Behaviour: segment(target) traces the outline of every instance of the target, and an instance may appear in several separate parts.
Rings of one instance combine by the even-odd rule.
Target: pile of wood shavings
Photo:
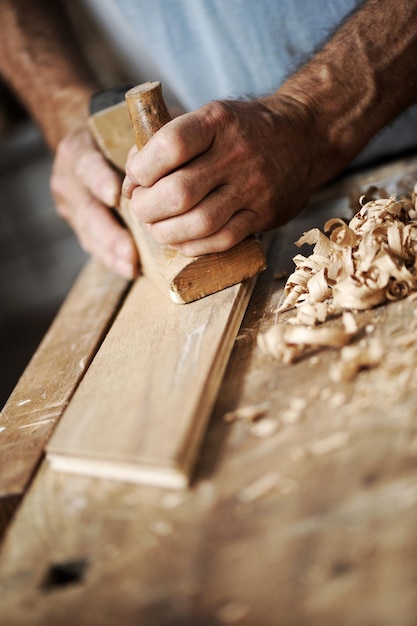
[[[324,227],[325,235],[317,228],[307,231],[295,244],[299,246],[306,244],[314,245],[312,254],[307,257],[300,254],[293,258],[297,269],[288,277],[284,290],[284,300],[278,310],[279,314],[294,309],[295,315],[283,323],[279,323],[257,338],[263,352],[271,354],[287,363],[293,362],[309,347],[341,347],[349,343],[358,331],[355,319],[351,312],[368,309],[391,300],[402,299],[417,289],[417,234],[416,185],[410,198],[397,199],[396,196],[364,202],[365,195],[360,200],[362,206],[348,224],[338,218],[328,220]],[[342,325],[322,326],[330,317],[341,316]]]

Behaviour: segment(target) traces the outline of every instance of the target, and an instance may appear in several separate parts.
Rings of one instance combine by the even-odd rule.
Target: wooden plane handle
[[[168,290],[171,300],[177,303],[188,303],[216,292],[254,276],[266,267],[265,255],[261,242],[255,237],[249,237],[226,252],[208,254],[198,257],[187,257],[169,247],[158,244],[131,213],[130,201],[126,198],[121,198],[120,212],[130,228],[140,252],[142,271],[166,292]],[[137,146],[140,150],[154,134],[171,119],[163,97],[161,83],[157,81],[149,81],[130,89],[124,94]]]
[[[125,96],[131,120],[137,147],[141,149],[154,134],[165,124],[171,120],[162,92],[162,87],[160,81],[149,81],[136,86],[126,92]]]

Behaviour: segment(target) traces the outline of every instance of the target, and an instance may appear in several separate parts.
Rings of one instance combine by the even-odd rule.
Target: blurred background
[[[56,215],[49,187],[52,156],[47,148],[37,127],[29,117],[0,77],[0,409],[2,408],[35,350],[48,328],[86,259],[69,227]],[[89,61],[105,87],[128,79],[127,72],[109,48],[103,34],[91,20],[81,4],[74,0],[70,5],[74,22],[78,31],[80,42]]]
[[[27,363],[47,329],[86,258],[69,228],[56,214],[49,190],[49,181],[52,159],[35,124],[30,120],[4,84],[0,82],[0,404],[2,408]]]

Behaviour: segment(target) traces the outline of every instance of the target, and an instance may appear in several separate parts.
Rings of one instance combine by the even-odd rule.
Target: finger
[[[69,201],[65,198],[56,198],[58,211],[68,222],[76,234],[83,249],[99,259],[111,270],[127,278],[132,278],[137,274],[138,258],[137,249],[129,232],[121,225],[108,208],[95,198],[85,189],[74,185]]]
[[[252,211],[246,209],[242,209],[233,215],[231,219],[220,229],[215,233],[207,237],[197,240],[186,242],[173,246],[177,250],[184,255],[192,257],[213,253],[220,253],[236,245],[246,237],[254,233],[253,225],[254,219],[254,215]]]
[[[208,194],[203,201],[190,210],[182,214],[158,221],[148,225],[151,234],[158,243],[168,245],[175,245],[207,237],[217,232],[230,221],[231,217],[240,209],[240,198],[233,194],[229,185],[223,185]]]
[[[194,160],[188,165],[174,172],[170,176],[164,177],[154,184],[151,188],[141,187],[136,187],[131,195],[131,207],[138,220],[145,223],[152,223],[185,214],[196,206],[223,182],[224,170],[218,171],[208,164],[208,157],[204,156]]]
[[[79,160],[75,169],[75,175],[90,192],[95,197],[104,204],[110,207],[115,207],[119,200],[121,189],[122,179],[121,175],[114,170],[100,152],[95,149],[92,149],[85,152]]]
[[[185,114],[172,120],[166,124],[137,152],[130,155],[126,164],[126,176],[137,185],[149,188],[161,178],[207,150],[213,142],[214,136],[214,130],[212,125],[207,123],[202,113],[204,107],[196,112]]]
[[[92,255],[100,259],[110,270],[128,279],[134,278],[137,274],[138,264],[138,255],[136,247],[132,238],[128,230],[122,226],[107,208],[93,200],[89,207],[88,218],[84,220],[80,231],[80,240],[86,244],[86,246]]]
[[[134,182],[127,176],[125,176],[125,177],[122,184],[121,192],[122,196],[126,197],[127,199],[131,199],[133,194],[134,190],[138,188],[135,182]]]

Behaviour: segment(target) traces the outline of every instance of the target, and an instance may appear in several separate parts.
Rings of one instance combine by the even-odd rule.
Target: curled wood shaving
[[[256,421],[251,425],[249,430],[252,435],[259,438],[267,438],[273,435],[278,431],[279,427],[279,422],[274,418],[263,418]]]
[[[343,347],[341,351],[341,357],[330,373],[332,379],[336,382],[352,379],[357,372],[363,369],[378,366],[384,355],[384,347],[380,340],[376,339],[364,345],[355,345]]]
[[[260,438],[266,438],[272,436],[279,429],[280,423],[273,417],[267,417],[270,406],[270,402],[264,402],[254,405],[244,406],[232,411],[226,413],[223,418],[227,422],[242,421],[248,425],[249,431],[253,436]]]
[[[331,312],[346,309],[363,310],[390,300],[404,297],[417,288],[416,264],[417,242],[417,213],[413,201],[405,199],[397,200],[393,194],[390,198],[373,200],[365,203],[347,225],[342,219],[332,219],[326,222],[324,229],[328,236],[316,228],[305,233],[295,244],[300,246],[306,243],[314,246],[312,256],[297,255],[294,259],[296,270],[289,277],[284,289],[285,298],[279,310],[284,311],[303,303],[311,304],[331,299]]]
[[[306,244],[315,246],[309,257],[299,254],[294,257],[295,270],[288,278],[284,288],[283,300],[278,309],[278,313],[294,310],[295,314],[284,323],[279,323],[257,338],[261,351],[280,359],[285,363],[291,363],[305,353],[307,347],[329,347],[342,348],[359,332],[353,315],[346,312],[365,310],[389,301],[403,298],[417,290],[417,183],[410,198],[397,199],[395,195],[385,198],[376,198],[369,200],[364,195],[360,200],[361,208],[348,223],[338,218],[328,220],[324,226],[325,234],[316,227],[308,231],[295,243],[299,246]],[[340,379],[347,379],[362,368],[374,366],[382,357],[379,348],[373,345],[355,356],[349,367],[344,359],[334,376]],[[335,318],[343,313],[343,328],[333,325],[322,325],[331,317]]]
[[[270,407],[270,402],[264,402],[254,405],[249,405],[241,407],[229,412],[225,413],[223,419],[227,422],[231,422],[237,420],[242,420],[248,422],[253,422],[263,417],[268,411]]]
[[[326,454],[336,451],[348,445],[350,441],[350,434],[346,431],[339,431],[329,435],[325,437],[311,442],[307,447],[308,452],[316,456],[320,456]]]
[[[249,606],[239,603],[231,602],[219,608],[216,614],[217,619],[222,623],[227,624],[234,624],[240,622],[249,614],[250,610]]]
[[[276,489],[280,478],[280,474],[276,472],[272,472],[264,475],[251,484],[247,486],[238,494],[238,498],[241,503],[248,503],[253,502],[263,497]]]
[[[268,495],[274,491],[278,491],[284,495],[289,495],[296,492],[298,489],[298,483],[290,477],[284,476],[277,472],[271,472],[260,477],[252,483],[244,488],[238,495],[238,499],[242,504],[246,504],[254,502]]]
[[[343,328],[334,326],[330,327],[323,326],[315,328],[303,325],[278,324],[273,326],[267,331],[258,337],[258,344],[263,352],[281,360],[285,363],[291,363],[304,353],[306,347],[332,347],[339,348],[347,344],[356,333],[358,329],[353,316],[347,312],[343,316]]]

